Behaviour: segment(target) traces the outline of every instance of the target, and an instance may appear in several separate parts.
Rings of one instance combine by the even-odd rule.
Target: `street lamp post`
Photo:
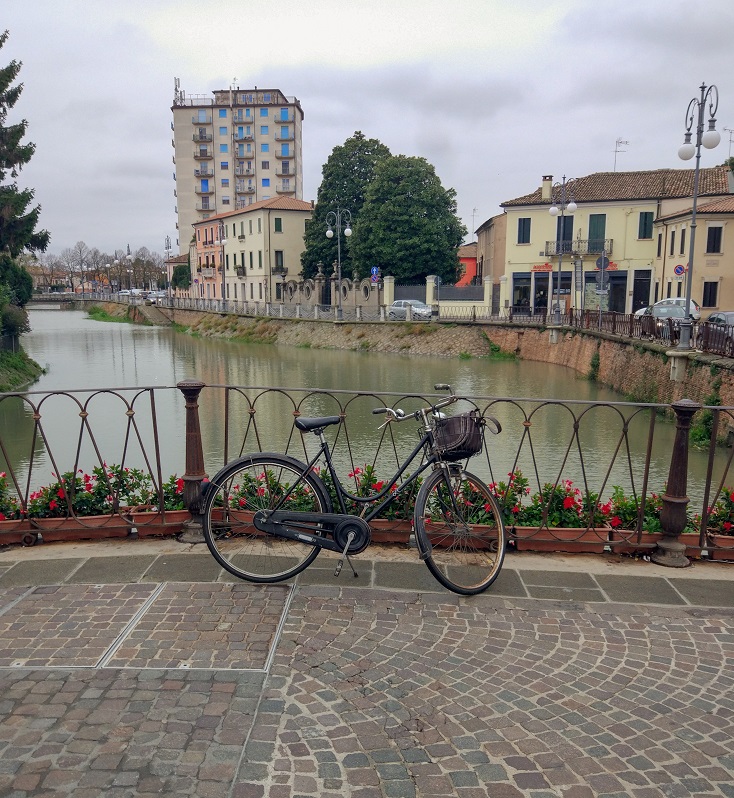
[[[168,302],[171,303],[171,294],[172,290],[171,285],[171,277],[170,256],[172,249],[170,236],[165,236],[165,247],[166,259],[165,272],[167,284],[166,286]]]
[[[341,259],[341,234],[343,221],[345,226],[343,231],[346,238],[350,237],[352,233],[351,226],[351,212],[347,209],[337,208],[337,210],[328,212],[326,216],[327,229],[326,233],[326,237],[330,239],[334,236],[334,232],[333,227],[336,226],[337,244],[337,289],[338,293],[337,314],[337,321],[343,320],[342,299],[342,282]]]
[[[225,246],[227,242],[226,233],[226,227],[224,221],[220,220],[218,229],[219,241],[221,247],[220,256],[220,266],[222,274],[222,283],[221,288],[222,302],[222,306],[224,309],[225,297],[226,276],[225,273]]]
[[[708,149],[714,149],[719,143],[721,138],[715,127],[715,116],[718,106],[718,91],[715,85],[707,86],[703,82],[700,87],[700,97],[694,97],[689,103],[686,113],[686,129],[683,145],[679,148],[678,155],[683,160],[689,160],[695,155],[695,164],[688,268],[686,284],[686,313],[681,325],[678,349],[691,350],[692,324],[690,316],[696,225],[697,204],[699,187],[701,144]],[[709,114],[707,131],[704,131],[704,120],[707,104]],[[691,141],[694,121],[696,125],[696,137],[695,144]]]
[[[561,183],[554,184],[551,190],[552,205],[548,212],[554,217],[560,216],[557,228],[557,236],[556,245],[558,252],[558,270],[556,300],[554,311],[554,325],[561,326],[561,288],[562,260],[564,244],[564,214],[567,209],[572,215],[577,209],[570,187],[571,179],[567,180],[564,174]],[[553,199],[554,193],[558,193],[558,200]],[[567,193],[567,184],[569,184],[568,197]]]

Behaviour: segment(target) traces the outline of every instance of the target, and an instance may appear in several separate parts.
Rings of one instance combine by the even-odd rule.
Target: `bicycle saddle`
[[[316,417],[312,418],[304,417],[296,417],[295,422],[295,426],[302,431],[315,431],[331,425],[337,424],[341,422],[341,416],[330,416],[328,417]]]

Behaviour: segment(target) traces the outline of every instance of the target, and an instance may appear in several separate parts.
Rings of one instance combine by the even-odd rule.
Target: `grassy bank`
[[[20,349],[18,352],[0,351],[0,392],[10,392],[20,390],[34,382],[44,373],[44,369]]]

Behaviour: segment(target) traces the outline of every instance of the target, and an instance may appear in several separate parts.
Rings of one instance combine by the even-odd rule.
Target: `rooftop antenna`
[[[473,208],[472,213],[472,241],[474,240],[475,226],[475,216],[478,211],[478,209],[477,208]]]
[[[629,141],[624,140],[621,138],[617,138],[615,143],[614,156],[614,167],[613,171],[616,172],[617,154],[621,152],[626,152],[626,150],[621,149],[621,146],[629,145]]]
[[[731,158],[732,146],[732,142],[734,139],[734,130],[726,127],[723,130],[729,133],[729,153],[728,157]]]

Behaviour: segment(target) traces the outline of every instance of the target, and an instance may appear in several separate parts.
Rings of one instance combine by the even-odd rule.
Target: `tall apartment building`
[[[303,199],[302,134],[303,112],[297,97],[286,97],[279,89],[241,89],[237,87],[214,91],[212,95],[185,95],[176,79],[172,114],[174,178],[179,252],[187,253],[193,234],[193,225],[215,214],[246,208],[250,204],[279,196]]]

